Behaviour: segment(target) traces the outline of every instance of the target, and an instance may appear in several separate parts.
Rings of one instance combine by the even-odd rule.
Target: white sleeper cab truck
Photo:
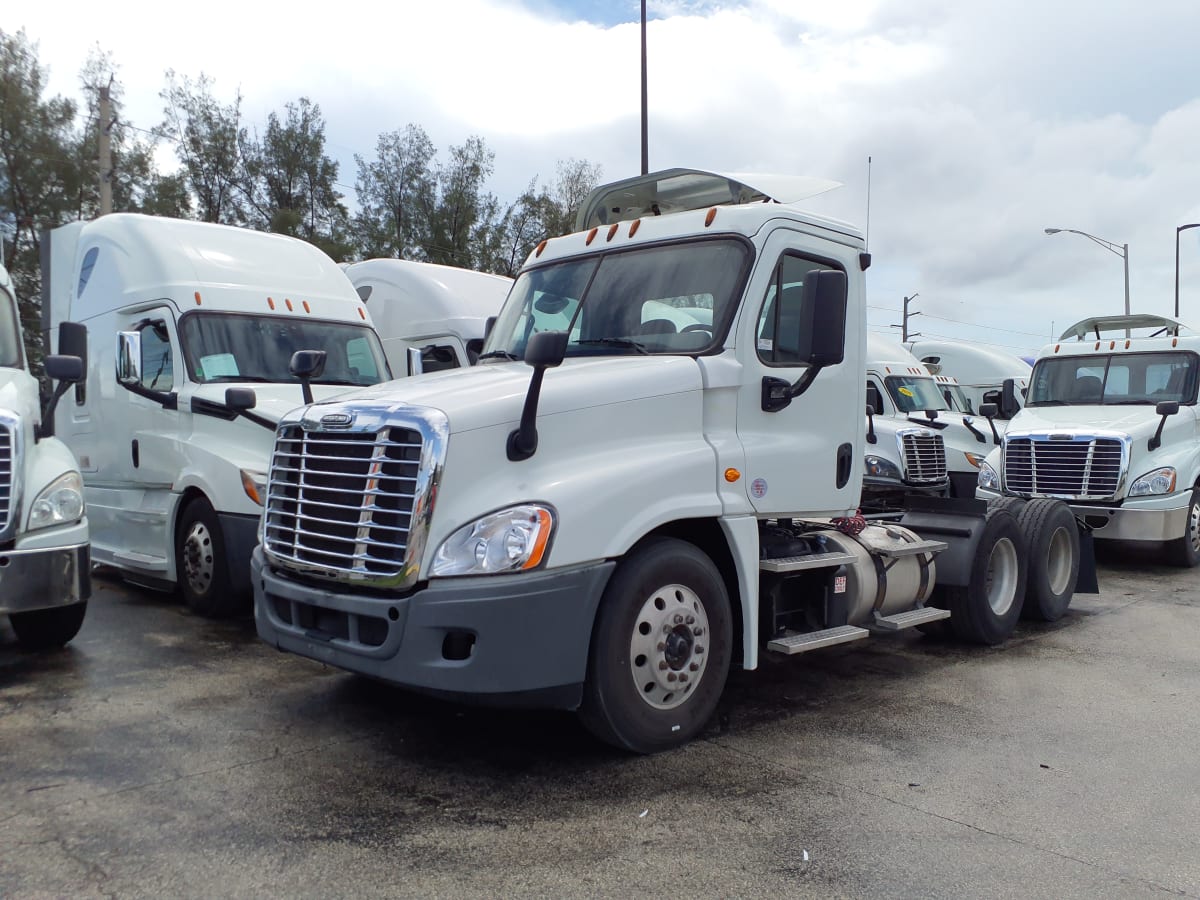
[[[870,332],[867,337],[867,370],[866,403],[874,412],[874,430],[887,429],[889,451],[894,437],[901,459],[896,465],[876,472],[868,461],[867,494],[877,496],[886,494],[890,485],[910,490],[929,490],[948,480],[951,497],[974,497],[979,467],[989,451],[999,443],[999,435],[991,423],[955,411],[953,396],[946,398],[947,387],[899,343]],[[867,449],[883,462],[883,448],[878,443]]]
[[[1197,420],[1197,385],[1200,380],[1200,338],[1177,321],[1154,315],[1095,317],[1075,324],[1055,343],[1044,348],[1036,360],[1025,406],[1009,424],[1002,446],[990,454],[980,472],[978,496],[991,499],[1004,495],[1019,498],[1054,497],[1065,501],[1098,540],[1130,541],[1161,545],[1168,562],[1190,568],[1200,562],[1200,433]]]
[[[86,341],[79,326],[68,323],[60,334],[59,349],[64,354],[45,357],[46,374],[58,383],[47,410],[39,409],[39,382],[28,372],[15,292],[7,270],[0,266],[0,615],[7,615],[22,647],[44,649],[64,645],[76,635],[83,623],[90,594],[89,536],[80,472],[70,451],[53,433],[53,407],[69,385],[82,379],[86,363],[77,354],[86,353]]]
[[[189,606],[202,615],[225,615],[241,608],[249,594],[249,555],[255,543],[275,425],[286,410],[391,376],[369,314],[340,268],[320,250],[300,240],[225,226],[129,214],[116,214],[52,230],[46,275],[50,324],[70,319],[87,325],[91,363],[87,378],[57,408],[57,430],[78,457],[93,531],[93,561],[118,568],[127,580],[160,588],[178,586]],[[294,375],[289,365],[296,351],[324,351],[324,370]]]
[[[756,669],[761,653],[792,654],[917,625],[948,622],[963,639],[994,645],[1009,636],[1026,602],[1026,544],[1012,513],[974,500],[923,499],[924,506],[875,525],[853,515],[860,501],[866,425],[863,409],[866,335],[863,238],[854,227],[804,213],[789,203],[826,184],[809,179],[752,178],[675,169],[596,189],[580,214],[581,231],[541,243],[526,262],[475,367],[412,377],[291,412],[280,421],[268,483],[262,542],[253,559],[257,631],[280,649],[410,688],[479,701],[576,709],[595,735],[641,753],[672,747],[697,735],[714,710],[731,665]],[[1072,519],[1069,540],[1058,547],[1074,572],[1080,543]]]
[[[1030,365],[1021,357],[996,349],[965,341],[923,339],[906,344],[912,354],[923,362],[932,374],[953,377],[961,390],[967,404],[963,411],[978,416],[983,403],[993,403],[998,406],[996,420],[1009,421],[1023,405],[1031,373]]]
[[[344,266],[345,272],[362,300],[368,306],[392,370],[397,375],[436,371],[473,365],[483,345],[488,321],[495,319],[513,282],[511,278],[455,267],[397,259],[372,259]],[[419,355],[419,366],[410,360],[410,355]]]

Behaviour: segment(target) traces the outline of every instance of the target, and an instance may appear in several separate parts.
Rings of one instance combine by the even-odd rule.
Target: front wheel
[[[714,712],[726,680],[731,659],[732,631],[729,597],[720,574],[710,559],[693,545],[677,539],[657,539],[636,549],[619,564],[604,593],[593,634],[585,692],[579,715],[586,727],[602,740],[637,753],[653,753],[685,743],[700,732]]]
[[[10,614],[11,624],[21,646],[30,650],[45,650],[63,646],[73,639],[80,629],[87,610],[87,602],[83,601],[72,605]]]
[[[234,592],[230,580],[223,534],[215,512],[205,498],[197,497],[187,503],[180,517],[176,541],[176,571],[179,588],[188,607],[198,614],[207,617],[224,617],[238,613],[244,602],[244,597]]]
[[[1200,490],[1193,489],[1187,512],[1184,535],[1166,544],[1166,559],[1171,565],[1187,568],[1196,567],[1200,562]]]

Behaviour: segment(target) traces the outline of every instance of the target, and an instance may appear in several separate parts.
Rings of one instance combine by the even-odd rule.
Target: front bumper
[[[253,551],[251,566],[258,636],[275,647],[341,668],[421,691],[501,705],[576,709],[581,699],[594,618],[601,597],[615,564],[607,562],[525,574],[439,579],[405,596],[395,597],[340,585],[334,590],[294,580],[266,565],[260,546]]]
[[[1103,506],[1072,503],[1069,499],[1065,501],[1076,517],[1091,529],[1095,539],[1155,543],[1160,543],[1177,539],[1185,535],[1187,528],[1187,512],[1192,492],[1186,491],[1174,494],[1126,500],[1122,506]],[[992,500],[1002,495],[997,492],[981,489],[976,489],[976,498],[984,500]]]
[[[20,613],[71,605],[87,600],[90,596],[90,544],[83,544],[45,549],[0,551],[0,614]]]

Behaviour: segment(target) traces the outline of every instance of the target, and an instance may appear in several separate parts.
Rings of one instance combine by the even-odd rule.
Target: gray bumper
[[[574,708],[581,702],[592,629],[599,600],[615,564],[608,562],[535,573],[437,580],[401,598],[339,585],[337,591],[295,581],[265,566],[261,548],[255,548],[251,562],[257,633],[279,649],[406,687],[456,698],[510,705]]]
[[[1186,533],[1187,517],[1187,506],[1171,509],[1108,508],[1069,504],[1075,516],[1092,528],[1095,539],[1161,543],[1182,537]]]
[[[20,613],[75,604],[90,598],[90,544],[49,549],[0,551],[0,614]]]

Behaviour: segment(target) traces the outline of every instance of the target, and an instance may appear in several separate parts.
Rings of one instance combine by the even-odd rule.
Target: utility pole
[[[908,322],[910,318],[921,314],[920,310],[910,314],[908,310],[910,302],[920,295],[916,291],[913,295],[904,297],[903,302],[902,335],[902,342],[907,342],[910,338],[908,327]],[[919,334],[914,334],[913,338]]]
[[[100,199],[100,216],[113,212],[112,194],[111,127],[112,123],[110,90],[111,80],[110,85],[99,87],[99,177]]]

